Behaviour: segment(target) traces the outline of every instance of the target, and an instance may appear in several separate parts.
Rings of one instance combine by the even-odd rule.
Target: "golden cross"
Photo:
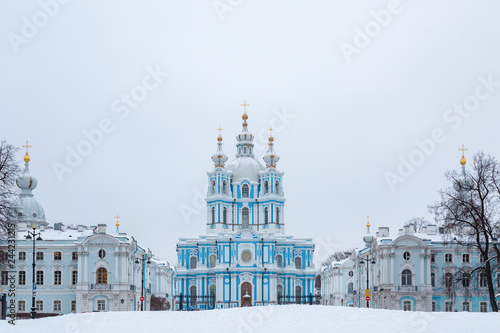
[[[463,143],[462,148],[461,148],[457,150],[462,151],[462,158],[464,158],[464,152],[469,150],[465,148]]]
[[[28,141],[26,141],[26,144],[21,147],[25,147],[26,149],[26,155],[28,155],[28,149],[32,147],[32,146],[28,144]]]
[[[114,217],[118,220],[116,221],[119,222],[120,215],[119,217],[118,213],[116,217]]]
[[[272,133],[273,129],[272,127],[269,128],[270,134],[271,138],[272,137]]]
[[[244,112],[246,115],[246,107],[251,105],[249,104],[247,104],[246,101],[245,99],[243,104],[239,104],[244,107]]]
[[[221,131],[223,130],[219,124],[219,128],[217,129],[219,132],[219,137],[221,137]]]

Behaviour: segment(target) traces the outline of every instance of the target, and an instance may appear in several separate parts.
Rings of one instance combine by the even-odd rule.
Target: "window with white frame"
[[[242,187],[242,197],[244,198],[248,198],[249,196],[249,188],[248,184],[244,184]]]
[[[437,310],[437,304],[434,300],[432,303],[432,312],[436,312]]]
[[[488,306],[487,302],[480,302],[480,312],[488,312]]]
[[[462,253],[462,262],[465,263],[469,263],[470,261],[470,255],[468,253],[464,253],[463,255]]]
[[[77,270],[73,270],[72,273],[72,285],[76,285],[78,282],[78,272]]]
[[[62,278],[62,274],[61,271],[57,270],[59,271],[54,271],[54,285],[61,285]]]
[[[56,313],[61,312],[62,304],[61,300],[54,300],[53,305],[53,312]]]
[[[466,272],[465,271],[462,275],[462,287],[466,288],[470,287],[470,273]]]
[[[412,284],[412,273],[410,270],[406,269],[402,271],[401,278],[401,284],[404,286],[411,286]]]
[[[298,269],[302,269],[302,261],[300,257],[295,257],[295,268]]]
[[[283,268],[284,267],[283,264],[283,259],[282,255],[277,255],[276,258],[277,267],[279,268]]]
[[[19,251],[18,258],[20,260],[26,260],[26,252],[22,251],[20,253]]]
[[[74,261],[78,260],[78,252],[72,252],[72,261]]]
[[[275,186],[275,192],[278,196],[280,193],[280,182],[277,180],[276,179]]]
[[[76,313],[76,300],[72,299],[74,300],[71,300],[71,313]]]
[[[466,312],[470,312],[470,303],[468,302],[463,302],[462,311]]]
[[[449,253],[448,253],[446,254],[445,255],[445,263],[452,263],[453,261],[453,255]]]
[[[452,287],[453,285],[453,274],[450,272],[446,272],[444,278],[444,283],[445,287]]]
[[[215,255],[211,255],[210,258],[210,268],[214,268],[216,264],[216,257]]]
[[[36,311],[38,312],[42,312],[43,310],[43,300],[36,300],[35,307],[36,307]]]
[[[215,207],[212,207],[211,212],[211,221],[213,225],[215,222]]]
[[[26,310],[26,302],[23,300],[19,300],[18,303],[18,312],[25,312]]]
[[[194,256],[190,258],[190,269],[195,269],[197,265],[197,258],[198,257]]]
[[[36,255],[36,260],[44,260],[44,253],[40,251],[41,252],[37,252]]]
[[[248,227],[249,223],[249,209],[246,207],[245,206],[242,210],[242,223],[243,227]]]
[[[411,255],[409,251],[405,251],[403,254],[403,256],[404,260],[408,261],[409,259],[410,261]]]
[[[43,285],[44,283],[44,272],[40,270],[36,272],[36,284],[39,285]]]
[[[269,190],[269,185],[267,180],[265,180],[264,183],[263,188],[264,186],[264,194],[267,194]]]
[[[60,251],[56,251],[55,253],[54,251],[54,260],[62,260],[62,253]]]
[[[197,290],[196,286],[191,286],[190,289],[190,305],[195,305],[197,301]]]
[[[226,224],[227,224],[227,209],[225,206],[223,209],[223,223]]]
[[[269,220],[269,211],[268,207],[265,207],[264,212],[264,223],[267,224],[268,224]]]
[[[223,183],[223,187],[222,185],[223,190],[223,194],[227,194],[228,193],[227,186],[227,181],[224,180]]]
[[[436,287],[436,274],[433,270],[433,272],[431,272],[431,283],[432,287]]]
[[[412,311],[412,302],[408,300],[404,300],[406,301],[403,301],[403,310],[406,311]]]
[[[482,289],[483,288],[487,287],[487,281],[486,274],[484,273],[480,273],[479,276],[479,285]]]
[[[448,312],[452,312],[453,310],[453,302],[449,301],[447,302],[445,302],[445,311]]]
[[[276,207],[276,224],[279,224],[280,222],[280,208],[278,207]]]
[[[104,299],[100,299],[98,300],[97,301],[97,311],[105,311],[106,309],[106,301]]]
[[[18,276],[18,284],[21,285],[26,285],[26,271],[19,271]]]
[[[213,180],[211,184],[211,194],[215,194],[216,192],[216,182]]]

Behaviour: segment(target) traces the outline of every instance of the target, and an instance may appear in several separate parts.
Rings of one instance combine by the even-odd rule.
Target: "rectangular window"
[[[60,260],[62,259],[62,255],[61,252],[54,252],[54,260]]]
[[[38,312],[42,312],[43,310],[43,301],[41,300],[36,300],[36,311]]]
[[[19,252],[18,257],[19,260],[26,260],[26,252],[22,251],[24,252]]]
[[[54,274],[54,285],[61,285],[62,276],[61,271],[55,271]]]
[[[100,311],[104,311],[106,310],[105,305],[105,300],[100,299],[102,300],[97,300],[97,310]]]
[[[76,313],[76,300],[71,300],[71,311],[72,313]]]
[[[448,253],[446,254],[445,255],[445,263],[451,263],[453,262],[452,257],[453,259],[453,255],[449,253]]]
[[[437,303],[433,301],[432,304],[432,312],[436,312],[437,310]]]
[[[42,252],[37,252],[36,255],[36,260],[44,260],[44,253]]]
[[[7,285],[8,283],[8,272],[6,271],[2,271],[0,277],[0,285]]]
[[[36,274],[36,281],[37,285],[43,285],[44,283],[44,272],[42,271],[37,271]]]
[[[26,271],[19,271],[18,276],[18,284],[21,285],[26,285]]]
[[[465,253],[462,255],[462,259],[463,263],[469,263],[470,261],[470,255],[467,253]]]
[[[448,312],[452,312],[453,310],[453,302],[445,302],[445,311]]]
[[[24,300],[19,300],[18,303],[18,312],[25,312],[26,308],[25,304],[26,304]]]
[[[78,252],[72,252],[72,260],[74,261],[78,260]]]
[[[431,262],[434,263],[435,263],[435,255],[433,252],[431,255]]]
[[[431,283],[432,287],[435,287],[436,285],[436,276],[435,272],[431,272]]]
[[[470,312],[470,303],[468,302],[463,302],[463,311],[466,312]]]
[[[53,303],[53,312],[56,313],[61,312],[62,302],[59,300],[55,300]]]
[[[77,284],[78,280],[78,271],[74,270],[73,272],[72,270],[72,284],[75,285]]]

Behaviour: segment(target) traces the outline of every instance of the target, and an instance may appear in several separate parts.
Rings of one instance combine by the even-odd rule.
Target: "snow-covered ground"
[[[500,313],[432,313],[363,309],[339,307],[289,305],[291,306],[274,306],[191,312],[118,312],[74,314],[35,320],[17,320],[15,326],[10,325],[5,321],[0,321],[0,333],[21,332],[41,332],[62,333],[95,332],[117,333],[132,332],[150,333],[157,332],[248,333],[284,332],[288,333],[337,332],[399,332],[440,332],[468,332],[500,332]]]

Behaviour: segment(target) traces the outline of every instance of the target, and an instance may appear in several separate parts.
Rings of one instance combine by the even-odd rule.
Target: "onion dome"
[[[363,238],[367,246],[370,246],[373,241],[374,237],[370,234],[370,224],[368,219],[366,226],[367,228],[367,233]],[[369,220],[369,217],[368,218]]]
[[[224,168],[224,166],[228,159],[227,155],[223,152],[222,147],[222,141],[221,130],[222,130],[219,126],[219,135],[217,139],[218,143],[217,144],[217,149],[216,153],[213,154],[211,158],[215,165],[215,167],[219,167]]]
[[[274,139],[272,135],[272,129],[270,129],[271,133],[269,139],[269,144],[268,142],[269,147],[267,152],[264,156],[263,158],[266,163],[267,168],[273,167],[275,169],[276,165],[280,158],[278,154],[274,152]]]
[[[26,147],[27,151],[24,157],[25,164],[25,168],[22,174],[17,178],[16,183],[21,190],[21,194],[16,203],[18,211],[18,216],[16,220],[30,222],[41,222],[45,225],[46,224],[44,210],[42,206],[38,201],[34,199],[32,191],[36,188],[38,183],[36,178],[31,175],[29,168],[30,157],[28,153],[28,148],[30,147],[27,142]]]

